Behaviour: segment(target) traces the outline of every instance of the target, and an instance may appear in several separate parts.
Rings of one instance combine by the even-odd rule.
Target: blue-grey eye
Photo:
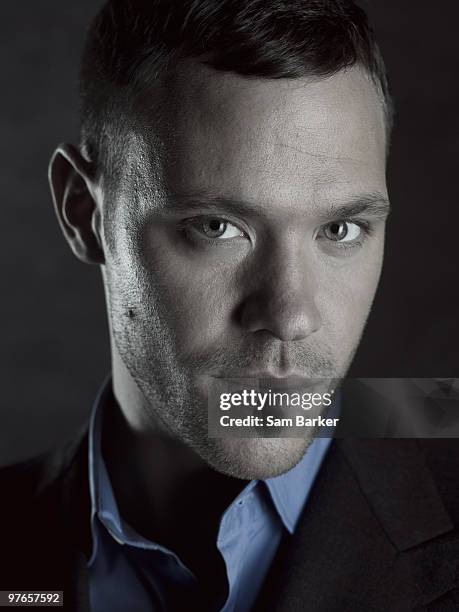
[[[333,222],[325,226],[323,231],[326,238],[335,242],[351,242],[355,240],[360,236],[362,229],[358,224],[341,220],[340,222]]]
[[[217,217],[213,217],[200,221],[194,226],[207,237],[211,239],[224,239],[222,240],[238,237],[243,237],[244,233],[237,227],[225,220]]]

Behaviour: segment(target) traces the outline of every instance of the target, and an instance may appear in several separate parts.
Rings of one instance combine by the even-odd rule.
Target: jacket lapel
[[[90,518],[91,508],[88,475],[88,437],[86,433],[78,444],[76,453],[66,472],[61,479],[60,487],[62,504],[62,510],[67,531],[70,536],[70,546],[73,557],[73,566],[70,609],[75,612],[90,612],[89,585],[87,562],[91,553],[91,544],[92,540],[90,526]]]
[[[410,440],[333,440],[294,536],[287,536],[272,568],[259,604],[259,609],[292,612],[308,609],[317,612],[410,611],[431,602],[452,590],[456,583],[457,552],[459,545],[451,521],[444,508],[417,442]]]

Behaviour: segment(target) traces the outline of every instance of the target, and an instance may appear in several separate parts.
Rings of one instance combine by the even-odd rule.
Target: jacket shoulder
[[[87,479],[83,481],[79,490],[75,492],[75,478],[86,478],[87,435],[80,435],[53,451],[17,464],[0,468],[0,485],[2,493],[2,503],[0,507],[0,523],[2,527],[1,566],[0,587],[5,589],[34,590],[64,590],[71,598],[73,591],[78,557],[74,540],[78,535],[69,511],[70,506],[68,497],[72,497],[73,504],[86,520],[78,505],[87,497],[82,493],[87,487]]]
[[[9,513],[11,519],[22,514],[23,510],[39,503],[42,499],[49,498],[51,493],[58,488],[60,482],[70,470],[77,457],[87,446],[86,427],[70,440],[66,441],[52,450],[18,463],[0,467],[0,489],[2,497],[2,503],[0,509],[0,515],[4,516]]]

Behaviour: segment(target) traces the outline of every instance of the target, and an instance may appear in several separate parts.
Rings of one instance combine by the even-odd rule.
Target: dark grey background
[[[71,256],[55,222],[46,181],[47,163],[55,145],[62,140],[77,141],[77,67],[87,23],[101,3],[88,0],[42,0],[35,2],[19,0],[1,5],[0,18],[4,31],[1,38],[1,132],[0,145],[2,213],[1,369],[0,422],[0,464],[13,461],[48,448],[61,437],[69,435],[86,418],[98,386],[110,367],[102,288],[98,270],[82,265]],[[458,118],[459,101],[457,24],[458,12],[456,1],[396,0],[374,2],[364,3],[372,19],[386,59],[397,104],[397,118],[389,176],[394,213],[390,221],[384,273],[367,331],[351,373],[356,376],[397,377],[458,377],[459,299],[457,275],[459,217],[457,195],[459,141]]]

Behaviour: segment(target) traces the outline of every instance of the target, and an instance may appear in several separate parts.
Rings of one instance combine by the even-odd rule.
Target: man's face
[[[110,190],[102,191],[107,243],[104,273],[114,350],[142,392],[142,405],[122,406],[125,411],[137,410],[143,430],[155,430],[159,423],[194,449],[207,463],[226,473],[245,478],[273,476],[292,467],[304,453],[311,439],[211,439],[207,432],[207,398],[212,383],[222,378],[283,378],[342,377],[346,373],[359,342],[377,286],[383,258],[386,142],[383,110],[375,88],[364,72],[355,67],[324,80],[281,80],[249,79],[193,65],[180,70],[170,85],[170,102],[160,121],[146,95],[141,102],[142,109],[125,151],[123,178]]]

